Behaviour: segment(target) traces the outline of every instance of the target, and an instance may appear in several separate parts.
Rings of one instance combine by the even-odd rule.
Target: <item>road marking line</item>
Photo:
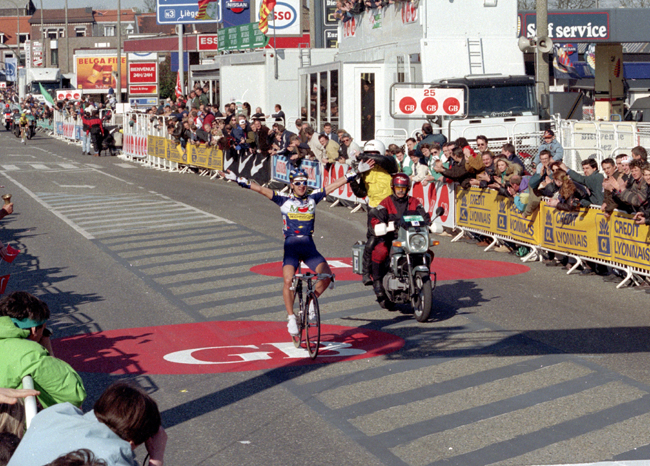
[[[136,168],[136,166],[128,163],[115,163],[114,166],[116,166],[124,168]]]
[[[51,170],[51,168],[44,164],[36,163],[30,163],[29,165],[33,168],[37,170]]]
[[[95,164],[86,163],[85,165],[88,167],[96,169],[104,168],[103,166]]]
[[[94,236],[85,230],[81,228],[62,214],[58,212],[51,206],[40,198],[30,190],[26,187],[20,183],[4,172],[0,172],[10,181],[20,188],[37,202],[43,206],[54,215],[59,218],[76,231],[86,238],[86,239],[93,240]]]
[[[68,169],[74,169],[81,168],[77,165],[66,163],[60,163],[56,165],[58,165],[63,168]]]
[[[19,170],[19,169],[20,168],[15,165],[2,165],[2,167],[3,169],[8,171]]]

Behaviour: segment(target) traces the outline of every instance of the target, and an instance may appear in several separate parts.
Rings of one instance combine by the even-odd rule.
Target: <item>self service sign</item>
[[[465,113],[465,109],[464,88],[443,88],[393,87],[393,95],[391,112],[391,116],[399,118],[425,118],[429,116],[457,116],[462,117]]]

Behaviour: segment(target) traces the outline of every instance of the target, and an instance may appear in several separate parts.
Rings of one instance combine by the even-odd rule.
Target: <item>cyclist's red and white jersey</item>
[[[289,196],[285,196],[275,191],[271,200],[281,207],[283,222],[283,228],[285,237],[296,236],[311,236],[314,230],[316,205],[327,196],[323,190],[316,190],[303,199],[299,199],[292,194]]]

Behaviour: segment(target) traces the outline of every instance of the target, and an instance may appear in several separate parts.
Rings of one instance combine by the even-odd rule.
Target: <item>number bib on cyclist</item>
[[[323,190],[316,190],[302,200],[293,195],[285,196],[275,192],[272,201],[281,207],[283,219],[283,228],[285,237],[296,236],[311,236],[314,230],[316,205],[327,196]]]

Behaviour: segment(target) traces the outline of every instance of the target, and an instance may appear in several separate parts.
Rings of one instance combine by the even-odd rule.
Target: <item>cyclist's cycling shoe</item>
[[[287,317],[288,322],[287,327],[288,327],[288,331],[292,336],[294,335],[298,335],[299,333],[295,315],[291,315]]]
[[[313,301],[310,301],[309,310],[309,320],[311,321],[315,320],[316,316],[315,312],[314,305]]]

